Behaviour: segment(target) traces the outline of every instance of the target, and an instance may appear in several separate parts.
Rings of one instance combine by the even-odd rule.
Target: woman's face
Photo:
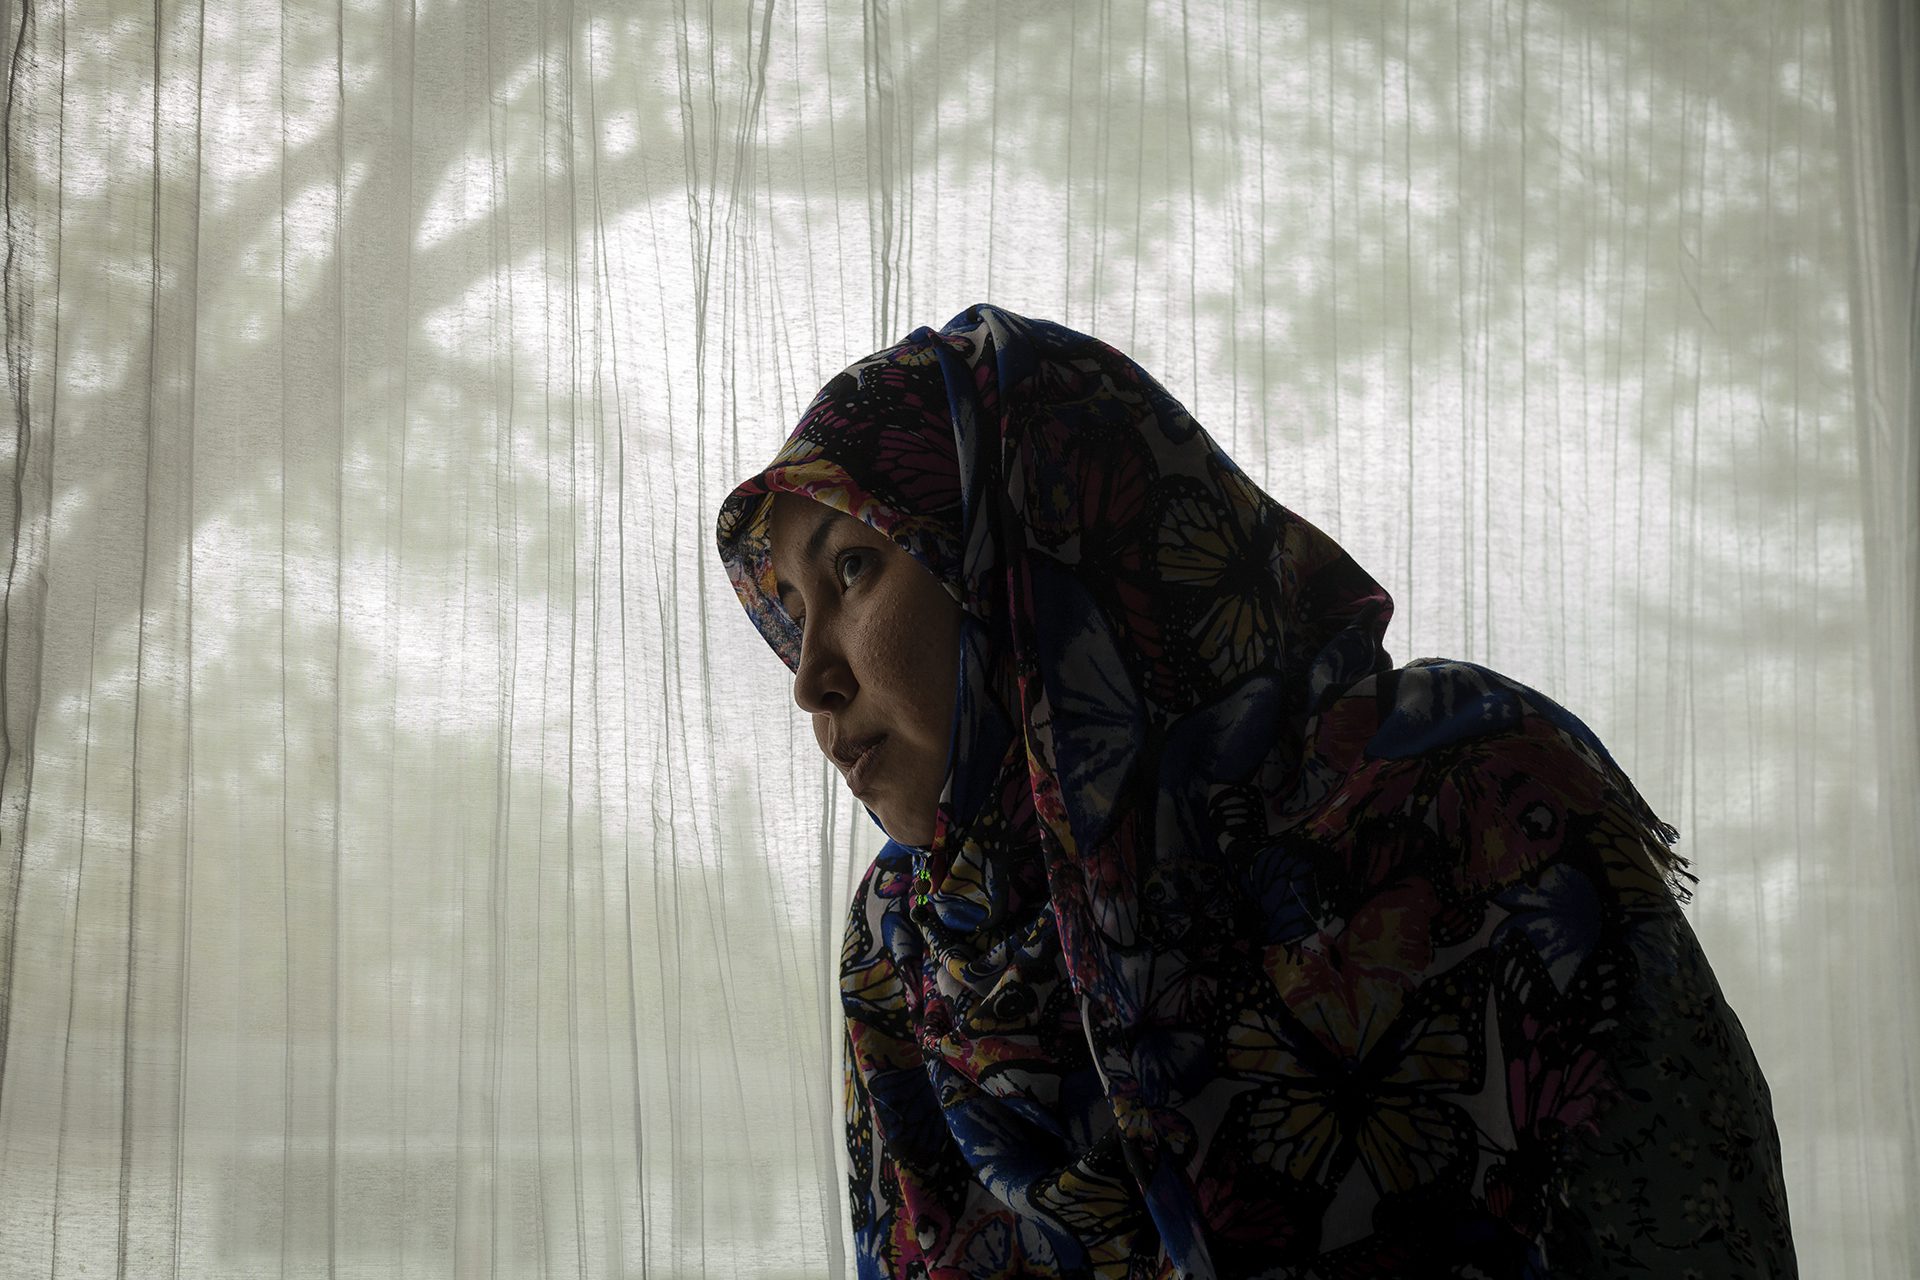
[[[936,809],[947,772],[950,728],[958,666],[960,608],[934,576],[902,548],[861,521],[807,498],[776,493],[769,519],[773,561],[781,603],[802,630],[802,649],[794,685],[794,700],[811,716],[815,739],[893,839],[915,846],[932,841]]]

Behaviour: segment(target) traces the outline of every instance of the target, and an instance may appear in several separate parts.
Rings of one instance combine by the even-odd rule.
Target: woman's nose
[[[852,673],[837,645],[826,628],[808,631],[803,637],[801,657],[795,674],[794,699],[801,709],[812,715],[841,708],[852,698],[855,688]]]

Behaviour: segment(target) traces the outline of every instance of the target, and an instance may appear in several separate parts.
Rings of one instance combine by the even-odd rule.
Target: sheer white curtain
[[[1695,923],[1773,1083],[1805,1275],[1920,1275],[1920,869],[1914,857],[1920,431],[1915,420],[1915,25],[1899,0],[1552,0],[798,4],[618,6],[561,0],[16,1],[7,16],[5,603],[0,659],[0,1276],[818,1276],[844,1273],[833,974],[843,902],[878,836],[829,776],[712,557],[713,512],[839,364],[979,299],[1066,321],[1117,343],[1157,373],[1273,495],[1337,536],[1396,596],[1392,652],[1483,661],[1557,696],[1598,729],[1696,859]]]

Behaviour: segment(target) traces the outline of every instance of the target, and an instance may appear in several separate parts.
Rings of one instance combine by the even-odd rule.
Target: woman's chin
[[[922,819],[918,821],[906,820],[900,815],[892,812],[892,807],[882,804],[869,806],[888,837],[897,843],[924,848],[931,843],[934,833],[934,823]]]

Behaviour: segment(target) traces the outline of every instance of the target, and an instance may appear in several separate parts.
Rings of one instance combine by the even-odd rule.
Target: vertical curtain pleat
[[[34,422],[44,421],[48,405],[36,396],[32,369],[35,350],[45,343],[47,331],[58,323],[57,307],[37,306],[30,253],[41,249],[47,233],[38,220],[39,154],[17,143],[9,132],[4,153],[4,225],[8,250],[0,268],[0,307],[4,311],[7,394],[12,430],[0,435],[0,463],[13,483],[0,486],[0,525],[6,540],[5,591],[0,600],[0,1081],[4,1083],[15,966],[18,962],[17,922],[26,865],[24,848],[41,677],[41,646],[51,485],[49,443],[35,440]],[[17,68],[33,37],[31,14],[24,10],[5,25],[6,65]]]
[[[1138,356],[1276,498],[1337,536],[1396,596],[1391,652],[1482,661],[1552,694],[1597,728],[1696,861],[1695,924],[1773,1084],[1804,1274],[1898,1278],[1920,1267],[1920,1108],[1915,619],[1920,565],[1911,20],[1897,0],[1123,1],[1047,6],[926,0],[630,7],[590,1],[21,0],[4,23],[7,421],[0,447],[0,1276],[841,1276],[847,1270],[835,975],[845,904],[880,835],[831,775],[711,553],[714,511],[839,365],[977,300],[1070,322]]]
[[[1920,15],[1896,0],[1837,0],[1832,7],[1835,94],[1844,180],[1841,205],[1847,225],[1853,421],[1859,436],[1859,513],[1867,589],[1863,601],[1870,659],[1871,749],[1878,767],[1878,804],[1856,876],[1879,903],[1855,981],[1869,1020],[1894,1012],[1881,1031],[1884,1121],[1878,1144],[1894,1185],[1920,1187],[1920,1090],[1912,1082],[1912,1047],[1920,1042],[1920,1012],[1906,993],[1920,967],[1920,880],[1912,864],[1920,830],[1920,400],[1915,375],[1920,368],[1920,109],[1912,69],[1920,64]],[[1906,1239],[1906,1269],[1920,1274],[1920,1232]],[[1901,1071],[1910,1079],[1904,1094],[1894,1085]],[[1883,1109],[1870,1104],[1860,1109],[1868,1117]]]

